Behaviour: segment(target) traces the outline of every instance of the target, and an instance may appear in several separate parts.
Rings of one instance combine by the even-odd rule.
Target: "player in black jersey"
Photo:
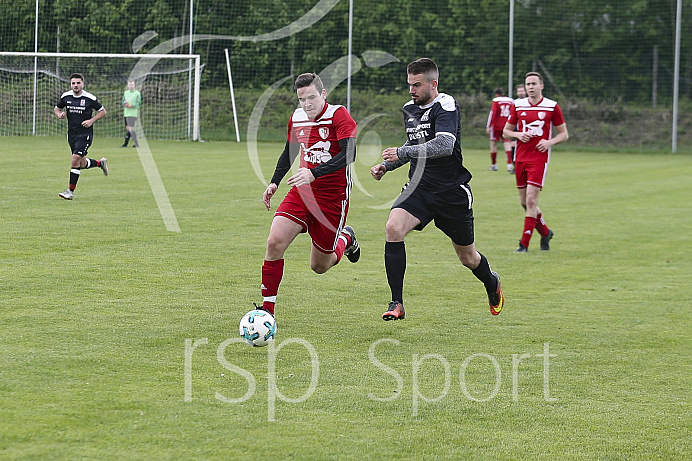
[[[102,169],[104,175],[108,176],[107,158],[96,160],[87,158],[87,152],[93,140],[93,124],[106,115],[106,110],[94,95],[83,90],[85,80],[81,74],[75,73],[70,76],[71,91],[63,93],[54,108],[55,115],[60,119],[68,118],[68,140],[72,153],[69,187],[66,191],[59,193],[59,196],[67,200],[72,199],[82,169],[87,169],[97,167]],[[92,117],[93,110],[98,112]]]
[[[406,256],[404,238],[411,230],[421,230],[431,221],[450,238],[459,260],[484,284],[488,295],[490,310],[493,315],[500,314],[505,302],[498,273],[492,271],[486,258],[476,250],[474,242],[473,213],[472,209],[473,197],[468,183],[472,176],[463,165],[460,142],[461,133],[459,107],[452,96],[438,92],[438,68],[432,59],[422,58],[408,64],[407,71],[411,100],[403,106],[403,115],[407,138],[406,142],[401,148],[391,147],[383,151],[383,162],[372,167],[371,174],[375,180],[380,180],[386,173],[410,162],[409,180],[392,206],[386,226],[385,265],[388,282],[393,297],[387,310],[381,317],[385,320],[405,319],[403,300],[403,283],[406,266]]]

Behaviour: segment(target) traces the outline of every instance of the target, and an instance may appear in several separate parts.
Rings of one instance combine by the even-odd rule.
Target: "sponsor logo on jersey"
[[[543,136],[544,131],[543,130],[546,121],[539,120],[530,123],[526,125],[525,130],[528,133],[533,136]]]
[[[305,161],[311,163],[316,164],[320,164],[326,162],[332,158],[332,157],[329,151],[331,146],[331,141],[318,141],[318,142],[309,147],[308,147],[302,142],[301,145]]]

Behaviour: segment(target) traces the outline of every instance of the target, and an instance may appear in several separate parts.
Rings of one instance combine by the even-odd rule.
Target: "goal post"
[[[99,123],[99,137],[120,137],[124,135],[121,99],[128,80],[134,80],[143,100],[139,118],[142,128],[148,139],[200,139],[199,116],[200,84],[201,73],[200,54],[136,54],[0,52],[0,136],[41,135],[53,135],[64,134],[64,129],[53,115],[52,110],[60,95],[70,89],[69,76],[73,73],[81,73],[85,79],[85,90],[96,95],[110,114]]]

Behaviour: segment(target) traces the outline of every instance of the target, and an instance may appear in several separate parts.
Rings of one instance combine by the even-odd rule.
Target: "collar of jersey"
[[[419,107],[421,109],[425,109],[429,108],[433,105],[442,97],[446,95],[445,93],[439,93],[431,102],[425,105],[420,105],[416,106]]]
[[[315,122],[319,120],[324,115],[327,110],[330,104],[325,101],[325,103],[323,109],[315,118],[316,119],[310,120],[308,116],[308,120],[314,122]],[[307,115],[307,113],[306,112],[306,117]]]

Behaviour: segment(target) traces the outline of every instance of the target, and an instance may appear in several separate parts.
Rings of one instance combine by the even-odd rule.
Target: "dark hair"
[[[502,88],[497,88],[494,90],[494,94],[498,96],[503,96],[504,94],[504,92]]]
[[[321,94],[324,89],[324,85],[320,77],[315,73],[304,73],[299,75],[295,81],[294,85],[296,89],[307,87],[311,85],[314,85],[317,91]]]
[[[539,78],[540,83],[543,84],[543,79],[541,75],[537,72],[529,72],[524,76],[527,78],[531,76],[535,76]]]
[[[428,58],[420,58],[408,64],[407,69],[407,74],[412,75],[416,75],[425,74],[427,78],[428,82],[439,79],[439,71],[437,66],[433,60]]]
[[[516,89],[523,88],[525,88],[525,84],[523,83],[518,84],[516,85]]]
[[[75,79],[81,79],[83,83],[84,82],[84,78],[82,74],[78,73],[74,73],[70,75],[70,80]]]

